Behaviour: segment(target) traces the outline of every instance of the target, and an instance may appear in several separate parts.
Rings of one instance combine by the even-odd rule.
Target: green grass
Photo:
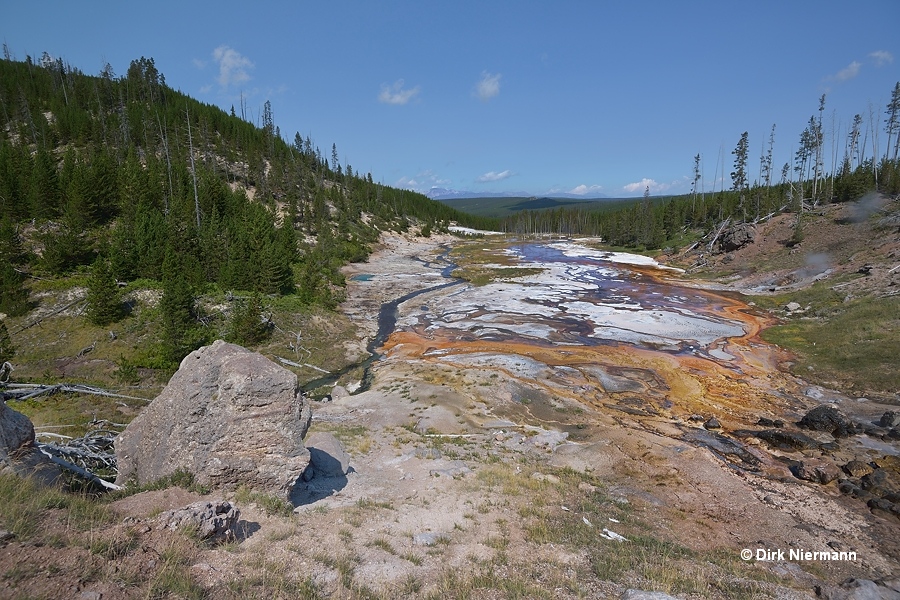
[[[202,600],[208,597],[203,588],[192,579],[189,569],[190,561],[195,550],[195,548],[178,539],[160,553],[161,568],[150,580],[147,598],[153,599],[178,598],[189,600]]]
[[[106,501],[112,501],[137,494],[146,491],[150,491],[166,489],[172,487],[179,487],[199,494],[204,495],[210,492],[209,488],[196,482],[193,474],[184,470],[178,469],[173,474],[155,481],[142,485],[138,485],[131,483],[123,489],[118,491],[108,493],[102,498]]]
[[[45,533],[42,529],[42,519],[48,515],[51,510],[65,510],[65,530],[76,533],[93,530],[111,523],[116,519],[111,511],[103,504],[88,496],[67,493],[55,488],[41,486],[29,479],[23,479],[13,475],[0,474],[0,526],[14,534],[20,540],[38,538]]]
[[[372,448],[374,442],[370,434],[371,432],[367,427],[360,425],[346,425],[334,423],[315,421],[311,427],[310,432],[317,431],[329,432],[339,440],[347,452],[352,455],[363,455],[368,453]]]
[[[870,392],[890,394],[900,388],[900,372],[897,368],[897,358],[900,354],[900,295],[886,298],[868,298],[856,300],[846,304],[822,303],[812,311],[821,315],[820,319],[793,319],[788,323],[773,327],[763,332],[763,339],[797,353],[799,360],[792,366],[792,371],[802,378],[861,393]]]
[[[9,407],[29,417],[39,434],[42,431],[74,437],[80,437],[95,428],[89,424],[93,419],[104,420],[116,423],[127,423],[132,419],[132,415],[122,411],[119,399],[93,395],[84,395],[64,393],[49,394],[23,401],[8,400]],[[143,405],[143,401],[125,400],[136,408]]]
[[[239,504],[255,504],[264,510],[267,515],[275,515],[285,517],[290,517],[293,513],[293,506],[287,501],[277,496],[269,494],[262,493],[252,490],[246,486],[242,485],[236,490],[235,497],[235,501]]]

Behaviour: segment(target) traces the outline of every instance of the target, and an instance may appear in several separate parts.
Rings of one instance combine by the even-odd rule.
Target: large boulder
[[[719,241],[719,245],[722,250],[728,252],[739,249],[754,242],[756,238],[757,232],[755,226],[751,224],[746,223],[739,224],[725,231]]]
[[[326,432],[314,432],[309,435],[305,442],[306,446],[310,453],[310,464],[303,476],[306,481],[316,477],[328,478],[345,476],[350,470],[350,458],[340,441],[333,434]]]
[[[5,400],[0,400],[0,464],[8,465],[14,457],[33,445],[35,440],[35,434],[32,422],[24,415],[8,407]]]
[[[310,456],[302,441],[308,429],[311,415],[309,405],[300,393],[295,375],[259,354],[221,340],[188,355],[161,394],[136,417],[116,440],[115,447],[119,471],[117,483],[124,484],[132,480],[142,484],[158,480],[181,470],[192,474],[196,482],[217,489],[233,490],[241,485],[286,498],[309,464]]]
[[[53,485],[60,482],[61,474],[60,469],[38,450],[35,444],[35,434],[33,425],[28,417],[6,406],[5,398],[0,393],[0,473],[11,473],[25,477],[30,477],[34,480],[47,485]]]

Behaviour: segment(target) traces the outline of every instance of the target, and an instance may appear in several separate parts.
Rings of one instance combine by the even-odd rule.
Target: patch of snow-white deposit
[[[674,301],[681,306],[655,306],[646,298],[636,298],[628,295],[634,288],[625,282],[626,273],[602,262],[592,265],[551,262],[521,262],[519,266],[540,268],[542,272],[518,278],[514,281],[495,282],[480,286],[467,285],[453,288],[422,311],[411,311],[398,321],[398,326],[408,328],[424,322],[429,330],[442,329],[465,331],[483,338],[502,332],[546,340],[554,332],[571,332],[573,318],[589,324],[590,338],[668,347],[690,342],[707,348],[720,339],[743,335],[744,331],[740,323],[691,311],[685,302],[687,298],[670,294],[650,294],[663,300]],[[660,266],[650,258],[622,253],[599,252],[576,244],[559,242],[550,245],[569,255],[600,261],[614,260],[620,264]],[[622,282],[614,293],[602,298],[596,292],[600,280]]]
[[[457,226],[449,226],[448,229],[451,232],[466,235],[478,236],[479,235],[505,235],[501,232],[482,230],[477,230],[472,228]]]
[[[620,252],[605,251],[595,250],[576,243],[568,242],[556,242],[548,245],[561,251],[567,256],[588,258],[616,263],[638,266],[644,266],[676,272],[683,273],[684,269],[662,265],[652,258],[646,256]]]

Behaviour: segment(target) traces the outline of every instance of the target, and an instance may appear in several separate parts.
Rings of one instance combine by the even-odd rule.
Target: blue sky
[[[868,124],[871,105],[884,146],[884,109],[900,76],[900,0],[740,1],[445,1],[187,2],[59,1],[29,2],[0,0],[0,36],[15,58],[40,57],[44,51],[94,75],[108,62],[122,76],[133,58],[152,57],[169,85],[205,102],[239,110],[242,94],[251,120],[257,121],[265,101],[271,100],[275,122],[289,142],[297,131],[329,155],[334,142],[342,162],[387,184],[425,191],[433,186],[480,192],[514,191],[537,195],[565,192],[625,196],[689,192],[695,154],[701,154],[704,186],[710,190],[723,173],[729,187],[734,148],[744,130],[749,132],[751,179],[758,176],[759,157],[775,123],[774,165],[777,173],[796,149],[800,135],[826,93],[824,120],[830,168],[832,140],[841,155],[849,123],[858,112]]]

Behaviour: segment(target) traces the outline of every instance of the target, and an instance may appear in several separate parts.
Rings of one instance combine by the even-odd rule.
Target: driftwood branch
[[[50,437],[59,439],[61,443],[45,442],[38,442],[34,445],[55,464],[68,471],[95,484],[111,490],[123,489],[105,479],[96,472],[118,473],[117,461],[114,450],[114,441],[119,432],[111,427],[124,428],[125,424],[113,424],[108,421],[94,419],[88,424],[97,427],[79,438],[68,438],[59,434],[39,433],[42,437]]]
[[[40,317],[28,324],[23,326],[10,334],[15,334],[28,329],[40,323],[45,319],[55,315],[81,302],[85,302],[85,298],[79,296],[79,298],[69,303],[58,309]]]
[[[92,473],[78,466],[56,456],[49,450],[47,445],[38,443],[36,446],[48,459],[62,468],[103,487],[107,489],[116,491],[123,489],[123,487],[107,481]]]
[[[724,230],[729,223],[731,219],[727,218],[722,222],[712,240],[709,244],[708,249],[709,252],[712,252],[714,245],[718,238]]]
[[[275,358],[284,364],[295,367],[300,368],[306,367],[318,371],[322,373],[329,374],[330,372],[326,370],[310,364],[306,363],[299,363],[280,357],[276,356]]]
[[[18,400],[24,400],[46,394],[52,394],[58,392],[63,392],[94,395],[116,398],[146,401],[145,398],[136,397],[115,393],[104,389],[91,386],[76,384],[48,384],[0,383],[0,391],[8,397]]]

